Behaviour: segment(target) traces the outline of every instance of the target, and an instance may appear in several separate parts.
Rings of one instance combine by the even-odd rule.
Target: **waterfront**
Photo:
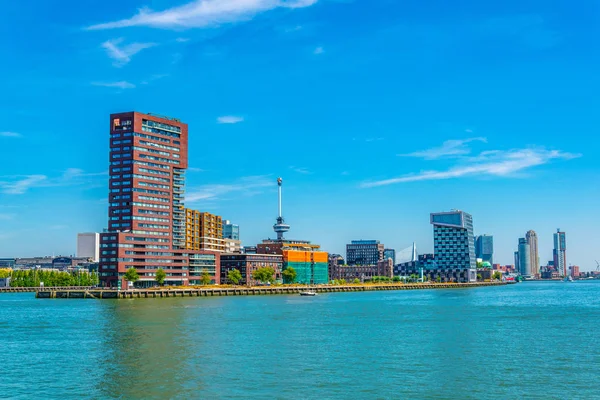
[[[315,297],[283,296],[128,299],[115,301],[73,300],[37,300],[31,292],[0,295],[0,333],[3,338],[3,397],[86,398],[335,398],[474,398],[599,398],[596,380],[600,373],[600,349],[595,338],[600,326],[600,281],[588,282],[529,282],[504,287],[324,294]]]

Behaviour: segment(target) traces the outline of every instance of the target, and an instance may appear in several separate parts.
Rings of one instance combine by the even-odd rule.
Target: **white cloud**
[[[318,55],[323,54],[325,52],[323,47],[320,46],[314,49],[313,54]]]
[[[2,131],[4,132],[0,132],[0,137],[8,137],[19,138],[23,136],[20,133],[8,131]]]
[[[122,67],[131,61],[131,57],[143,50],[158,45],[155,43],[142,43],[136,42],[120,47],[119,45],[123,43],[124,39],[122,38],[112,40],[108,40],[101,45],[106,51],[109,57],[114,60],[113,65],[116,67]]]
[[[160,11],[154,11],[148,8],[140,8],[137,14],[128,19],[98,24],[88,27],[89,30],[96,30],[140,26],[167,29],[206,28],[251,19],[257,14],[278,8],[297,8],[308,7],[314,4],[319,0],[195,0],[183,5]]]
[[[299,31],[303,29],[303,26],[301,25],[296,25],[296,26],[284,28],[284,32],[286,33],[290,33]]]
[[[10,220],[14,218],[15,214],[4,214],[0,213],[0,220]]]
[[[94,82],[90,83],[94,86],[95,86],[124,89],[130,89],[135,88],[135,85],[129,82],[125,81],[118,81],[116,82]]]
[[[306,168],[302,167],[289,166],[291,167],[288,167],[295,172],[302,174],[312,174],[312,172]]]
[[[444,171],[423,171],[417,174],[406,175],[390,179],[363,183],[361,187],[367,188],[400,183],[434,180],[444,180],[464,177],[485,176],[503,177],[510,176],[536,166],[547,164],[555,160],[567,160],[580,157],[582,155],[563,152],[556,150],[546,150],[541,148],[533,149],[520,149],[505,151],[488,151],[481,153],[476,157],[468,158],[462,163]]]
[[[217,122],[220,124],[234,124],[239,123],[244,121],[244,117],[234,116],[221,116],[217,118]]]
[[[107,175],[107,172],[89,173],[77,168],[69,168],[63,172],[60,176],[49,178],[48,176],[39,174],[33,175],[0,176],[0,192],[6,194],[11,194],[16,195],[25,193],[32,188],[49,187],[69,186],[86,185],[90,186],[98,181],[97,177],[103,177]]]
[[[47,176],[43,175],[30,175],[26,176],[20,177],[18,179],[10,181],[0,181],[0,188],[2,193],[9,194],[23,194],[29,189],[33,187],[38,186],[43,182],[47,181]]]
[[[176,41],[176,42],[180,43],[184,43],[189,41],[190,40],[189,38],[179,37],[175,39]]]
[[[257,189],[276,186],[276,181],[267,176],[249,176],[240,178],[229,184],[211,184],[189,189],[186,195],[186,201],[191,203],[195,202],[215,200],[220,198],[224,195],[232,193],[247,195],[253,195],[261,192]]]
[[[457,157],[467,155],[471,153],[471,151],[467,144],[475,141],[486,143],[487,142],[486,138],[480,137],[472,138],[460,140],[449,140],[444,142],[441,147],[436,147],[407,154],[399,154],[399,156],[423,158],[427,160],[439,159],[440,158]]]

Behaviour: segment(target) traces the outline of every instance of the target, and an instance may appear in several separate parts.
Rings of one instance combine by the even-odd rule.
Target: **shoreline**
[[[239,287],[215,288],[150,289],[114,290],[88,289],[36,288],[36,298],[43,299],[61,298],[66,299],[74,298],[105,299],[148,298],[193,297],[274,295],[283,295],[298,294],[307,290],[308,286],[263,286],[249,287],[241,286]],[[503,286],[514,284],[507,282],[479,282],[475,283],[439,283],[417,284],[379,284],[327,285],[311,287],[314,292],[321,293],[360,292],[394,290],[418,290],[471,288],[478,287]]]

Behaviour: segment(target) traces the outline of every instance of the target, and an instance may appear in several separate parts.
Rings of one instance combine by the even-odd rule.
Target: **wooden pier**
[[[146,298],[193,297],[226,296],[286,295],[298,294],[307,290],[307,286],[262,286],[258,287],[237,287],[185,288],[134,289],[126,290],[106,290],[95,288],[37,288],[36,297],[45,299],[52,298],[72,298],[111,299]],[[442,283],[420,284],[340,285],[323,285],[310,288],[318,293],[360,292],[375,291],[419,290],[428,289],[455,289],[492,286],[503,286],[509,284],[502,282],[480,282],[476,283]]]

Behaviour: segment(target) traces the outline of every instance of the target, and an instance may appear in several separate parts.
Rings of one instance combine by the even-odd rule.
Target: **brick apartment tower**
[[[139,287],[153,286],[156,272],[161,267],[167,274],[166,284],[185,285],[196,283],[202,270],[208,270],[214,282],[219,283],[218,254],[185,249],[185,215],[183,199],[184,187],[184,173],[188,166],[188,126],[177,119],[135,112],[113,114],[110,117],[110,166],[108,230],[101,235],[101,256],[99,273],[102,286],[127,288],[127,283],[123,277],[128,268],[135,267],[141,280],[135,285]],[[212,254],[214,259],[213,266],[208,260]]]

